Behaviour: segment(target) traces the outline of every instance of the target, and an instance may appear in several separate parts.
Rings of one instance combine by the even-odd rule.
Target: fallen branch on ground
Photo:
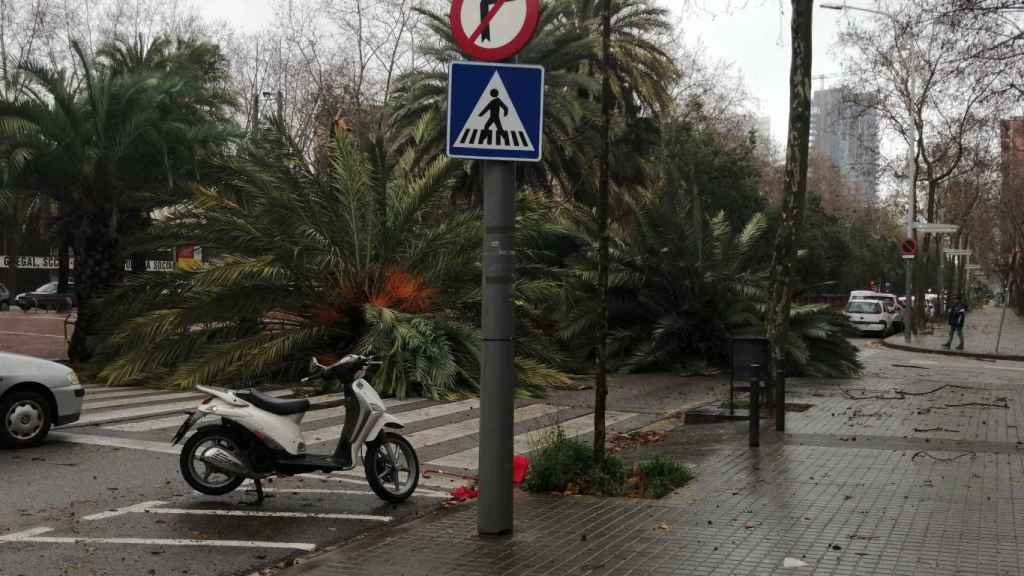
[[[926,451],[917,451],[912,457],[912,461],[916,459],[919,456],[924,456],[938,461],[947,462],[951,462],[967,456],[971,457],[972,459],[976,457],[976,453],[972,451],[963,453],[953,457],[944,457],[936,456]]]
[[[906,399],[904,395],[900,394],[897,396],[873,395],[856,396],[852,394],[847,390],[840,387],[839,389],[846,398],[854,400],[880,399],[883,400],[899,400]]]
[[[973,406],[984,407],[995,407],[1000,408],[1009,409],[1008,404],[989,403],[979,402],[969,402],[965,403],[947,404],[944,406],[933,407],[937,409],[960,407],[969,407]]]
[[[912,396],[922,396],[931,394],[947,388],[969,389],[973,389],[972,387],[960,385],[946,384],[929,391],[923,392],[912,392],[899,389],[893,390],[898,394]]]

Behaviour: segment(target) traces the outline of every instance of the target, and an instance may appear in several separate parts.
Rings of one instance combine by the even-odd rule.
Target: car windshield
[[[891,297],[883,296],[869,296],[864,298],[866,300],[878,301],[883,303],[887,305],[887,306],[891,306],[895,304],[895,298]]]
[[[853,313],[870,314],[876,314],[881,312],[880,305],[878,302],[872,301],[856,301],[848,303],[847,312]]]
[[[39,287],[36,291],[36,293],[47,294],[52,294],[57,292],[57,282],[52,282]]]

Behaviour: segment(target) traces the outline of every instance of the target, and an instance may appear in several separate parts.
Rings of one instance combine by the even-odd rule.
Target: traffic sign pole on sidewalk
[[[537,161],[541,158],[544,69],[534,66],[456,62],[450,65],[446,153],[451,157],[483,160],[484,233],[482,287],[482,318],[483,356],[481,370],[478,533],[486,535],[509,533],[513,528],[512,481],[515,370],[514,351],[514,312],[512,301],[515,266],[514,235],[516,183],[515,161]],[[494,62],[511,60],[531,39],[539,18],[539,0],[453,0],[449,15],[453,39],[465,54],[475,59]]]
[[[901,250],[905,265],[905,305],[903,309],[903,329],[905,342],[909,344],[911,340],[911,336],[913,328],[913,308],[912,281],[914,261],[917,250],[917,246],[916,241],[911,237],[909,237],[901,243]],[[912,233],[912,224],[909,231]]]
[[[481,375],[481,419],[479,460],[480,502],[478,512],[478,531],[482,534],[500,534],[513,529],[512,482],[514,389],[516,382],[514,359],[514,312],[511,298],[515,268],[513,237],[514,230],[516,185],[514,164],[508,162],[486,161],[483,167],[484,209],[483,284],[482,316],[483,356]]]

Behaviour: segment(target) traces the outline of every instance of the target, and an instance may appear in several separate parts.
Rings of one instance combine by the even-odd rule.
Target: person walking
[[[948,323],[950,327],[949,340],[942,346],[949,350],[955,334],[959,336],[959,344],[956,349],[962,351],[964,347],[963,327],[965,323],[966,311],[966,307],[963,302],[962,295],[958,294],[953,304],[948,311]]]

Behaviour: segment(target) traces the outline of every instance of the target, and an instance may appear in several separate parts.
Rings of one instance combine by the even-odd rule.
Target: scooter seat
[[[308,399],[282,400],[255,390],[249,392],[239,393],[235,395],[240,399],[246,401],[259,408],[278,415],[289,415],[306,412],[310,408],[310,403]]]

